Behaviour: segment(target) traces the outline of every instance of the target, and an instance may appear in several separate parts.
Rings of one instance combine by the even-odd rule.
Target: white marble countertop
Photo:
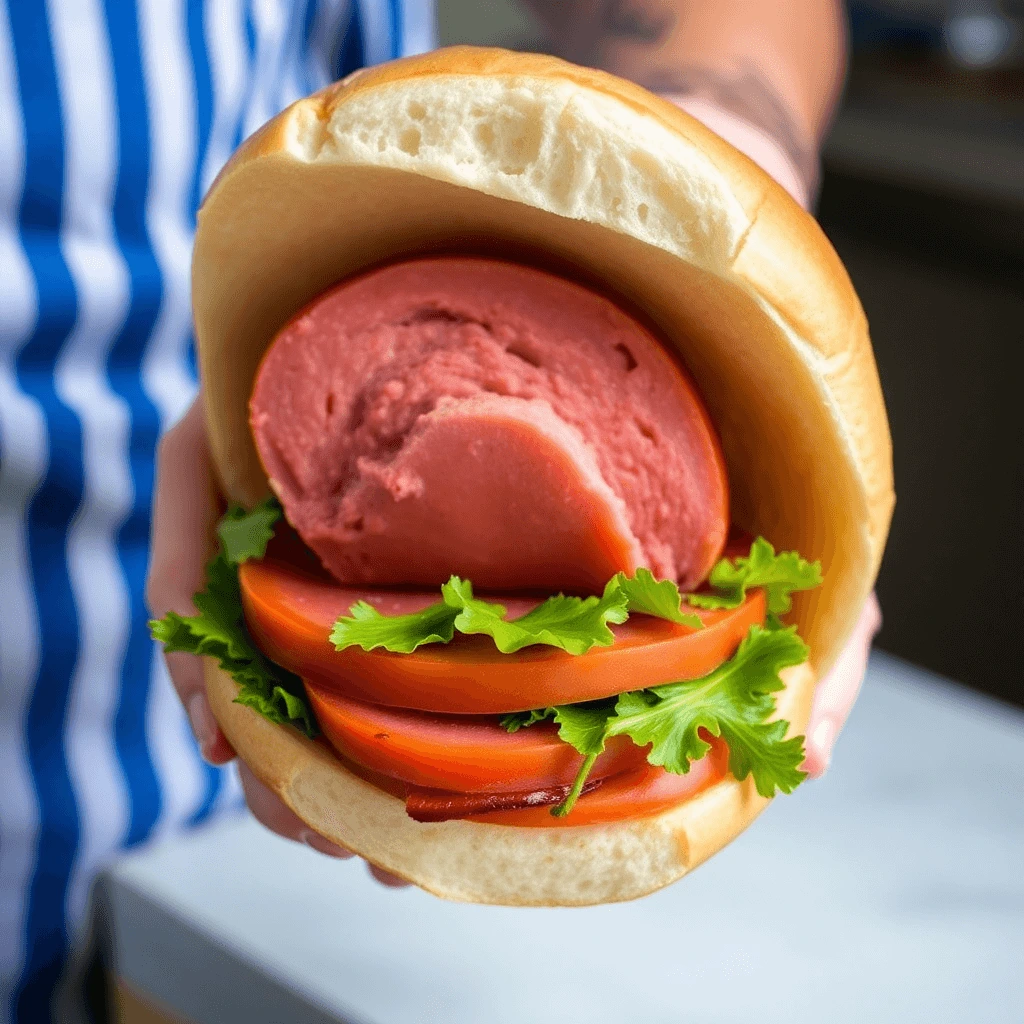
[[[635,903],[584,909],[519,910],[447,904],[418,890],[390,891],[373,883],[359,862],[336,862],[274,837],[249,820],[234,820],[136,854],[107,872],[98,889],[119,975],[129,984],[201,1024],[301,1024],[336,1021],[367,1024],[615,1021],[788,1022],[792,1021],[1019,1024],[1024,1018],[1024,716],[884,655],[875,654],[863,694],[826,778],[776,802],[746,834],[688,879]]]

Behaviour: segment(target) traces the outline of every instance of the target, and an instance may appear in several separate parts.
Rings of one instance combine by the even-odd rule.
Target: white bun
[[[221,172],[200,210],[193,267],[194,312],[212,453],[225,495],[248,505],[267,494],[267,482],[248,428],[247,405],[259,360],[277,331],[299,308],[341,278],[396,257],[431,252],[479,252],[521,258],[564,271],[620,298],[652,321],[692,371],[722,438],[737,525],[824,564],[825,584],[795,603],[793,618],[810,647],[814,674],[826,672],[849,634],[877,573],[894,501],[889,432],[865,318],[842,264],[813,219],[753,163],[683,111],[629,83],[549,57],[458,47],[368,70],[291,106],[245,143]],[[629,898],[667,884],[738,834],[761,808],[748,787],[725,783],[668,815],[626,826],[539,830],[457,823],[420,827],[405,817],[399,803],[348,774],[315,746],[226,700],[232,684],[212,676],[215,711],[243,758],[316,829],[438,894],[483,902],[580,903]],[[809,670],[799,677],[806,694],[811,690]]]

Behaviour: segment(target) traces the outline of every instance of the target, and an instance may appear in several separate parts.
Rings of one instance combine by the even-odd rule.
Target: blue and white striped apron
[[[44,1022],[83,918],[94,873],[115,851],[190,825],[239,800],[234,775],[203,764],[147,630],[143,592],[157,438],[184,411],[195,390],[188,277],[195,214],[201,194],[239,141],[290,101],[361,65],[432,47],[434,14],[429,0],[0,0],[0,1021]]]

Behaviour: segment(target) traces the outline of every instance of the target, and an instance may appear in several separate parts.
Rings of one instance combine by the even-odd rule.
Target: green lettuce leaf
[[[514,653],[530,645],[554,646],[573,654],[582,654],[597,645],[608,646],[615,641],[608,623],[621,623],[627,618],[626,599],[617,591],[602,597],[577,598],[560,595],[550,598],[527,614],[511,621],[505,619],[506,609],[503,605],[475,598],[470,581],[454,576],[441,588],[442,600],[418,613],[398,616],[384,616],[363,601],[353,605],[348,616],[337,619],[330,638],[338,651],[357,645],[366,651],[381,648],[396,653],[410,653],[425,644],[450,642],[455,632],[488,635],[501,653]]]
[[[310,737],[318,733],[315,720],[307,703],[301,679],[266,658],[253,644],[245,627],[237,571],[222,550],[207,566],[207,583],[205,589],[194,597],[198,615],[185,617],[171,611],[163,618],[149,623],[152,636],[163,644],[166,652],[182,652],[215,658],[223,669],[241,686],[235,702],[251,707],[275,723],[294,725]]]
[[[729,771],[740,781],[752,774],[758,793],[769,798],[777,792],[790,793],[806,776],[799,768],[804,759],[803,736],[786,738],[787,721],[768,721],[776,706],[773,694],[785,687],[778,673],[786,667],[804,662],[809,651],[792,627],[771,630],[753,625],[733,658],[704,677],[621,694],[616,700],[555,707],[505,716],[501,723],[511,732],[552,717],[559,725],[559,736],[586,758],[565,801],[551,812],[562,817],[570,812],[595,761],[612,735],[627,735],[639,746],[650,746],[648,762],[682,775],[710,749],[699,730],[724,738],[730,749]]]
[[[604,700],[571,705],[565,705],[512,713],[502,716],[500,720],[501,726],[511,733],[545,720],[553,719],[559,727],[559,737],[583,754],[602,753],[606,739],[605,731],[608,719],[615,714],[616,697]]]
[[[734,657],[701,679],[668,684],[620,697],[606,735],[629,735],[638,746],[652,745],[648,760],[674,773],[687,773],[690,763],[706,754],[710,746],[698,735],[699,728],[725,739],[730,749],[730,771],[740,781],[752,774],[759,794],[769,798],[778,790],[789,794],[806,776],[799,768],[804,758],[803,737],[784,738],[789,723],[766,721],[775,709],[774,693],[785,688],[779,674],[782,669],[805,662],[808,650],[793,628],[769,630],[753,625]]]
[[[595,646],[610,646],[615,638],[608,624],[622,624],[631,613],[641,613],[702,629],[699,617],[684,611],[679,587],[671,580],[656,581],[650,571],[641,567],[633,577],[618,572],[607,584],[601,597],[553,596],[522,617],[508,621],[504,605],[475,597],[471,582],[454,575],[441,589],[442,600],[415,614],[385,617],[363,601],[356,604],[335,625],[330,638],[338,651],[357,645],[365,651],[381,648],[396,653],[411,653],[424,644],[449,643],[456,633],[490,636],[499,651],[510,654],[532,645],[553,646],[579,656]],[[764,587],[767,592],[770,627],[782,626],[777,617],[791,609],[791,592],[820,585],[820,563],[808,563],[792,552],[777,555],[767,541],[759,537],[752,545],[749,557],[719,561],[708,578],[718,593],[685,596],[692,605],[705,608],[735,608],[744,602],[748,587]]]
[[[554,719],[559,727],[559,738],[575,747],[582,754],[595,757],[603,752],[608,735],[609,724],[616,714],[616,701],[612,699],[579,704],[558,706],[552,709]]]
[[[239,505],[232,505],[216,527],[225,559],[230,565],[238,565],[250,559],[260,559],[264,557],[267,545],[274,535],[274,526],[282,515],[281,505],[272,496],[247,511]]]
[[[556,647],[575,655],[583,654],[595,646],[610,646],[614,641],[614,636],[607,623],[623,623],[628,616],[625,597],[618,591],[606,592],[605,596],[581,598],[558,595],[550,598],[525,615],[510,621],[505,620],[506,609],[499,604],[474,598],[471,583],[454,576],[441,588],[445,603],[459,611],[453,625],[462,634],[484,634],[492,638],[498,650],[504,653],[514,653],[530,645],[544,645]]]
[[[515,712],[504,715],[500,718],[500,725],[510,733],[515,733],[520,729],[554,717],[555,708],[544,708],[529,711]]]
[[[605,591],[606,598],[610,591],[618,591],[626,598],[628,611],[646,614],[689,626],[696,629],[702,628],[703,624],[697,615],[682,612],[682,597],[676,583],[671,580],[656,581],[648,569],[640,567],[632,578],[621,572],[609,581]]]
[[[752,543],[749,556],[732,560],[722,559],[712,568],[708,581],[717,593],[686,595],[690,605],[707,609],[734,608],[742,604],[749,588],[763,587],[766,591],[770,627],[780,627],[779,617],[792,609],[792,592],[813,589],[822,583],[820,562],[807,562],[795,552],[782,552],[776,555],[773,546],[761,536]]]
[[[457,611],[442,601],[431,605],[419,612],[405,615],[384,616],[365,601],[359,601],[349,609],[349,616],[337,619],[329,638],[338,651],[357,645],[366,651],[382,648],[393,653],[411,653],[423,644],[446,643],[452,640]]]

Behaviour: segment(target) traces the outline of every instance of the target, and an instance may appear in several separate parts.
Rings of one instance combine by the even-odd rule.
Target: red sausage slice
[[[415,786],[461,793],[520,793],[571,786],[583,761],[582,755],[560,739],[553,723],[541,722],[509,734],[494,716],[453,716],[388,708],[353,700],[307,682],[307,693],[321,729],[335,749],[350,761]],[[595,781],[644,764],[647,752],[624,737],[613,737],[593,767],[590,777]]]
[[[456,565],[471,571],[475,585],[523,590],[538,585],[538,566],[564,590],[585,592],[623,568],[644,564],[643,552],[631,531],[625,505],[605,483],[593,453],[576,431],[557,417],[546,402],[482,394],[461,401],[443,400],[433,411],[421,416],[393,460],[385,465],[367,465],[345,500],[359,511],[359,529],[363,535],[357,546],[330,535],[316,538],[315,546],[332,565],[354,552],[367,574],[386,581],[405,581],[410,550],[395,538],[417,538],[416,574],[432,580],[446,580]]]
[[[712,748],[705,757],[691,764],[687,774],[668,773],[662,767],[647,764],[589,783],[568,817],[554,818],[550,812],[551,806],[562,801],[567,792],[567,787],[520,793],[461,793],[413,786],[338,756],[348,770],[385,792],[405,801],[407,811],[414,819],[435,821],[459,818],[488,824],[546,828],[584,826],[653,816],[687,801],[724,778],[728,772],[729,749],[722,739],[705,735]]]
[[[535,269],[478,258],[446,257],[399,263],[343,283],[317,299],[279,333],[260,366],[251,401],[251,424],[258,451],[291,523],[339,582],[438,586],[453,572],[472,579],[477,588],[596,592],[615,571],[647,566],[660,578],[675,578],[689,589],[703,580],[723,548],[729,520],[726,474],[717,438],[690,378],[650,332],[608,300],[581,286]]]
[[[334,622],[358,600],[364,600],[385,615],[413,613],[440,599],[438,592],[373,591],[341,585],[269,558],[240,565],[239,578],[246,625],[264,654],[307,680],[348,697],[396,707],[453,714],[496,714],[603,698],[631,689],[682,679],[700,678],[731,657],[753,623],[763,623],[767,612],[762,591],[751,591],[745,604],[735,610],[695,611],[705,625],[700,630],[639,614],[613,629],[617,641],[611,646],[594,648],[579,657],[550,647],[529,647],[513,655],[499,653],[488,637],[458,635],[451,643],[423,646],[410,655],[350,648],[338,653],[328,639]],[[500,598],[511,618],[525,613],[537,602]]]

